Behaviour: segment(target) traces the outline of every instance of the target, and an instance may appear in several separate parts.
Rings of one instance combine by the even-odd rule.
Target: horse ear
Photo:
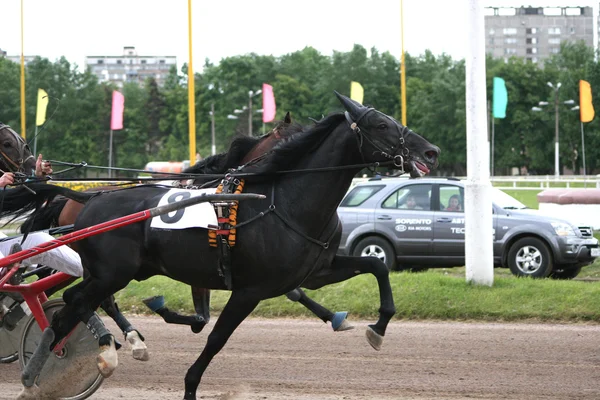
[[[285,116],[284,119],[284,123],[289,124],[293,123],[292,122],[291,115],[289,111],[288,111]]]
[[[341,94],[336,91],[334,91],[335,94],[344,107],[350,114],[352,117],[356,118],[362,114],[367,108],[361,104],[356,101],[349,98]]]

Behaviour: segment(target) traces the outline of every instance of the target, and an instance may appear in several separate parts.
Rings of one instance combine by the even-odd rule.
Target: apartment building
[[[156,80],[159,86],[163,85],[171,67],[177,65],[176,56],[142,56],[138,54],[134,46],[124,46],[122,55],[115,56],[113,55],[87,56],[85,60],[85,64],[98,78],[100,82],[114,82],[118,87],[122,87],[125,82],[136,82],[142,85],[147,78],[152,77]]]
[[[594,17],[597,23],[598,16],[593,15],[593,7],[569,5],[560,7],[533,7],[529,6],[517,7],[485,7],[485,16],[486,52],[497,58],[503,58],[507,60],[512,56],[522,57],[531,62],[536,63],[559,52],[561,42],[566,41],[573,42],[582,40],[592,48],[594,44]]]

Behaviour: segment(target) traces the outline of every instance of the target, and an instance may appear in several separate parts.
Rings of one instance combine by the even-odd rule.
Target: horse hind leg
[[[307,296],[300,288],[296,288],[296,289],[286,294],[287,298],[292,301],[297,302],[303,305],[325,323],[330,322],[333,330],[339,332],[354,329],[354,328],[346,319],[348,313],[344,311],[335,313],[329,310]]]
[[[154,312],[160,315],[166,323],[186,325],[190,326],[192,332],[197,333],[201,332],[204,327],[208,322],[210,318],[209,310],[210,304],[210,290],[208,289],[196,288],[192,287],[192,297],[194,304],[196,315],[187,316],[179,314],[167,308],[164,303],[164,296],[155,296],[147,298],[143,300],[144,304]]]
[[[106,312],[108,316],[112,318],[123,333],[126,341],[130,344],[133,358],[137,360],[144,361],[149,360],[149,355],[147,347],[144,341],[145,339],[141,333],[131,325],[131,324],[120,311],[113,295],[102,301],[100,307]]]

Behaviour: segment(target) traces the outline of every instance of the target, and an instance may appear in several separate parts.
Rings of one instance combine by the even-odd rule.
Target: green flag
[[[506,109],[508,101],[507,91],[504,79],[497,77],[493,77],[493,118],[506,118]]]

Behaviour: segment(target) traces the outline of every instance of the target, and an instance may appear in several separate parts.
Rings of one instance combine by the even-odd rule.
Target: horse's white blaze
[[[112,338],[109,345],[100,346],[101,353],[97,357],[97,363],[98,369],[104,378],[109,378],[118,365],[118,357],[114,342],[114,338]]]
[[[147,350],[147,346],[145,344],[141,339],[137,331],[131,331],[126,334],[126,340],[130,343],[132,351],[132,355],[135,360],[145,361],[149,360],[149,354]]]

